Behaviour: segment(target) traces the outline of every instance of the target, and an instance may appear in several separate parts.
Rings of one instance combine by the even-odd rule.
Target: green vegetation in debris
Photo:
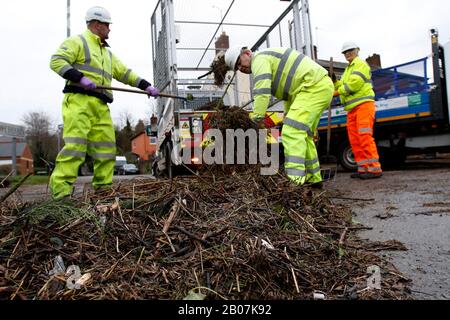
[[[99,219],[95,212],[86,208],[79,208],[75,206],[73,201],[67,200],[49,200],[42,203],[31,205],[29,208],[25,209],[26,216],[31,224],[38,224],[44,221],[54,221],[61,226],[72,223],[76,220],[90,220],[100,226],[101,224]]]

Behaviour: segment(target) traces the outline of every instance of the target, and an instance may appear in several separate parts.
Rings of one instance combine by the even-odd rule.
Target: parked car
[[[114,174],[120,174],[122,169],[123,165],[127,164],[127,160],[125,156],[116,156],[116,159],[114,169]]]
[[[119,169],[119,174],[125,175],[128,174],[137,174],[139,173],[139,169],[137,168],[135,164],[124,164],[120,170]]]

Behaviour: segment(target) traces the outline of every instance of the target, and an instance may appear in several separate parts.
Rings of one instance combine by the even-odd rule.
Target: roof
[[[143,134],[146,134],[146,131],[142,131],[137,133],[131,138],[131,142],[132,141],[139,137]]]
[[[0,143],[0,157],[11,157],[12,153],[12,143]],[[23,153],[27,145],[26,143],[17,143],[16,150],[16,157],[20,157]]]

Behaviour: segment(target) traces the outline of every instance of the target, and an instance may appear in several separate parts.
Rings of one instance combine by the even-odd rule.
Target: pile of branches
[[[210,116],[208,121],[211,128],[215,128],[221,130],[224,134],[228,128],[234,130],[238,129],[242,129],[245,131],[249,129],[253,129],[257,130],[258,128],[256,123],[250,119],[248,112],[239,107],[234,106],[229,108],[225,110],[220,110]]]
[[[263,177],[250,172],[223,176],[208,176],[178,177],[171,181],[138,179],[114,185],[113,189],[97,194],[87,192],[71,203],[50,201],[31,204],[9,199],[0,206],[0,299],[184,299],[311,299],[318,293],[327,299],[408,299],[408,280],[390,263],[375,255],[376,247],[357,238],[354,232],[362,227],[352,224],[351,210],[334,205],[324,192],[291,185],[284,176]],[[371,275],[366,272],[372,265],[381,268],[381,289],[371,289],[369,285]]]

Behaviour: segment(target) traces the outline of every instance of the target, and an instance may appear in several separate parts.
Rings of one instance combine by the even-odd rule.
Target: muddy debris
[[[223,86],[225,78],[227,73],[230,69],[228,67],[225,62],[225,53],[222,51],[217,54],[212,63],[210,67],[214,74],[214,80],[215,80],[214,84],[217,86]]]
[[[410,299],[409,288],[410,283],[393,265],[372,253],[373,248],[358,241],[352,222],[350,209],[334,205],[325,192],[292,185],[285,176],[261,176],[251,171],[221,175],[211,175],[180,177],[170,180],[137,179],[117,184],[100,194],[89,192],[69,202],[46,201],[39,203],[23,203],[13,198],[0,204],[0,299],[181,299],[195,295],[207,299],[311,299],[319,297],[330,299]],[[376,265],[381,270],[380,289],[370,287],[368,269]]]

